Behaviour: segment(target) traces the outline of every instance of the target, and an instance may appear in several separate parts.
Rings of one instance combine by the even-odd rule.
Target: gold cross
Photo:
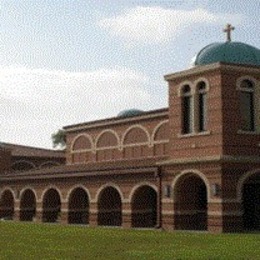
[[[236,28],[230,25],[232,24],[227,24],[223,31],[227,33],[227,42],[230,42],[231,40],[231,31],[235,29]]]

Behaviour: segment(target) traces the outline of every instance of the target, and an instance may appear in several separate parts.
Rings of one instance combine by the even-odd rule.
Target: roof
[[[152,158],[147,158],[127,160],[115,161],[99,162],[84,164],[65,165],[57,166],[51,168],[37,169],[33,169],[28,171],[18,172],[7,172],[0,175],[0,181],[6,180],[31,179],[53,178],[76,177],[83,177],[101,175],[113,175],[130,174],[135,173],[140,174],[140,172],[144,173],[146,172],[150,174],[154,170],[158,169],[157,162],[161,160],[165,160],[165,156],[160,159]]]
[[[39,157],[58,158],[64,158],[65,156],[65,152],[63,151],[47,149],[34,147],[29,146],[21,145],[14,144],[1,142],[1,145],[5,148],[11,151],[12,156],[27,157]]]
[[[67,131],[72,131],[83,128],[89,127],[93,127],[106,126],[109,124],[113,124],[126,123],[135,120],[140,120],[152,117],[158,117],[163,115],[168,114],[169,109],[167,108],[160,108],[162,109],[158,109],[149,111],[142,112],[141,114],[130,116],[132,117],[114,117],[103,119],[86,122],[72,125],[62,127]]]
[[[223,43],[213,43],[208,45],[201,50],[197,55],[195,59],[195,65],[204,65],[219,62],[239,64],[253,65],[260,66],[260,50],[253,46],[240,42],[231,42],[228,41]]]

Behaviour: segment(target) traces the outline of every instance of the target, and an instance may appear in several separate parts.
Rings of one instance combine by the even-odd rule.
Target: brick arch
[[[161,122],[154,128],[152,135],[152,142],[154,142],[162,140],[169,140],[169,129],[164,129],[168,127],[169,127],[169,120],[165,120]]]
[[[103,131],[97,136],[95,146],[96,149],[101,148],[114,147],[118,147],[120,144],[120,139],[116,131],[109,129]]]
[[[86,134],[80,134],[76,136],[72,142],[71,147],[71,151],[79,151],[92,150],[94,146],[94,144],[92,139],[90,135]]]
[[[122,203],[124,201],[124,197],[122,192],[119,186],[113,183],[107,183],[103,185],[97,190],[95,198],[95,202],[98,202],[99,197],[102,191],[103,190],[108,187],[110,187],[115,188],[118,192],[121,198]]]
[[[141,187],[144,186],[148,186],[155,190],[156,193],[158,193],[158,189],[157,186],[149,182],[143,182],[136,184],[131,190],[129,196],[129,201],[131,202],[133,198],[133,196],[136,191],[137,190]]]
[[[151,155],[149,149],[151,146],[151,142],[150,135],[147,129],[141,125],[133,125],[126,130],[123,136],[122,141],[123,154],[123,158],[128,159],[138,158],[145,157]]]
[[[0,200],[1,198],[4,193],[4,192],[9,191],[11,192],[14,199],[15,200],[16,200],[16,196],[15,192],[12,188],[8,187],[4,188],[4,189],[0,191]]]
[[[41,169],[49,167],[60,166],[60,163],[52,161],[45,161],[47,162],[43,162],[39,167],[39,169]]]
[[[34,194],[36,201],[38,200],[38,195],[35,189],[30,186],[25,186],[20,192],[19,200],[20,199],[21,199],[23,195],[23,193],[27,190],[31,190]]]
[[[68,210],[68,223],[71,224],[89,224],[89,210],[90,200],[89,191],[82,185],[77,185],[70,189],[70,190],[67,196]]]
[[[165,121],[160,122],[154,129],[152,136],[153,152],[154,156],[161,156],[166,155],[168,154],[169,146],[169,120],[165,120]]]
[[[182,81],[184,82],[180,83],[177,92],[178,90],[177,94],[178,92],[178,97],[181,97],[182,95],[182,91],[185,85],[186,87],[186,85],[190,86],[191,90],[191,94],[194,94],[195,92],[194,84],[190,81]]]
[[[137,185],[133,188],[130,202],[131,206],[131,226],[134,227],[142,227],[140,228],[149,227],[155,227],[157,223],[157,214],[158,209],[157,205],[158,195],[157,188],[152,185],[143,183],[138,185]]]
[[[151,144],[151,140],[150,135],[148,131],[144,126],[140,125],[133,125],[127,129],[123,135],[122,140],[122,145],[125,146],[133,144],[140,144],[140,143],[149,145]]]
[[[89,198],[90,201],[91,199],[90,193],[89,191],[85,186],[80,184],[75,184],[77,185],[72,186],[67,193],[65,201],[69,201],[69,198],[71,194],[75,189],[80,188],[84,190],[87,194]]]
[[[99,161],[105,161],[114,160],[118,158],[119,157],[120,143],[120,139],[118,135],[114,130],[109,129],[103,131],[98,135],[95,146],[96,148],[96,160]]]
[[[208,226],[208,208],[209,188],[208,183],[206,178],[203,174],[198,171],[191,171],[185,170],[175,178],[173,182],[173,203],[175,214],[175,228],[179,230],[207,230]],[[187,192],[187,187],[189,187],[189,192]]]
[[[206,87],[205,91],[207,92],[208,90],[209,92],[210,86],[208,79],[204,77],[201,77],[197,79],[194,81],[194,86],[196,87],[195,91],[197,92],[197,86],[200,84],[198,83],[204,82]]]
[[[175,188],[177,183],[178,183],[179,179],[188,174],[194,174],[201,178],[204,182],[206,186],[207,192],[207,199],[209,203],[211,201],[210,194],[210,184],[208,180],[205,175],[201,172],[197,170],[193,169],[188,169],[190,170],[185,170],[180,173],[180,174],[175,177],[173,181],[171,187],[172,185],[173,192]],[[173,199],[174,201],[174,197],[173,195]]]
[[[34,217],[36,216],[37,200],[36,191],[35,193],[34,189],[30,188],[27,187],[22,190],[20,196],[20,212],[19,216],[21,221],[33,221]]]
[[[53,187],[49,187],[43,192],[42,201],[42,221],[45,222],[57,222],[59,219],[59,215],[61,211],[62,201],[63,201],[61,192],[60,191],[60,190],[55,187],[51,186]]]
[[[90,135],[86,134],[79,134],[79,135],[75,137],[71,145],[71,149],[72,163],[79,164],[88,162],[92,160],[92,154],[94,151],[94,144],[92,139]]]
[[[12,169],[15,171],[23,171],[29,170],[36,169],[36,165],[33,163],[29,161],[25,160],[17,160],[19,161],[15,161],[12,165]],[[21,168],[25,168],[23,169],[17,169],[15,170],[15,166],[17,167],[19,164]],[[21,167],[24,166],[26,167]]]
[[[47,190],[53,189],[57,191],[60,197],[61,201],[63,201],[63,197],[62,193],[58,187],[54,185],[49,185],[51,186],[46,187],[42,193],[40,197],[40,201],[43,202],[44,195],[49,191]]]
[[[237,199],[240,203],[242,200],[243,190],[243,186],[244,184],[249,178],[258,173],[259,175],[260,173],[260,169],[254,169],[256,170],[249,171],[242,175],[238,181],[237,186],[236,193]]]
[[[0,196],[0,218],[2,218],[13,219],[15,208],[15,202],[16,200],[15,193],[12,189],[8,187],[1,191]]]

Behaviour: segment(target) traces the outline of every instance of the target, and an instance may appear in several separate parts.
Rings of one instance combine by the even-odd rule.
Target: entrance
[[[244,212],[243,217],[244,228],[247,230],[251,230],[260,231],[260,175],[258,174],[259,175],[254,175],[248,179],[245,183],[243,187],[243,208]]]

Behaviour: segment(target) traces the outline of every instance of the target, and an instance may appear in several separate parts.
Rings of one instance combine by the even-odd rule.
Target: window
[[[193,116],[192,115],[193,111],[192,104],[192,100],[191,89],[189,85],[184,85],[182,89],[181,96],[182,94],[182,132],[183,134],[187,134],[192,132],[192,120]]]
[[[255,122],[254,103],[254,87],[252,82],[248,80],[243,80],[240,85],[240,105],[241,125],[241,130],[246,131],[255,131]]]
[[[198,93],[198,116],[198,132],[201,132],[206,131],[207,115],[207,91],[205,81],[204,83],[203,81],[199,83],[197,87]]]

